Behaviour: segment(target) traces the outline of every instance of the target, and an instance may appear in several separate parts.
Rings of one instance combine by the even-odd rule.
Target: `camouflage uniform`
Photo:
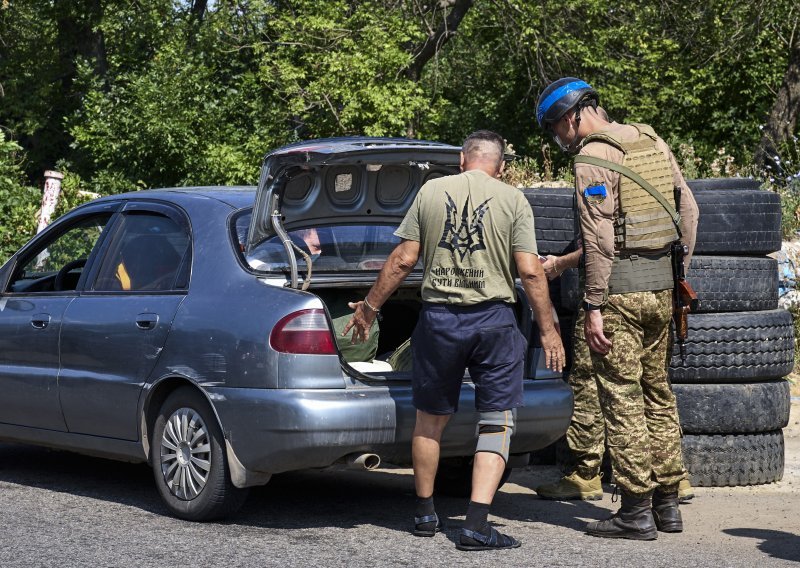
[[[574,352],[572,365],[568,378],[574,397],[574,406],[573,415],[566,436],[567,444],[570,450],[570,465],[583,479],[590,479],[599,475],[605,447],[605,424],[599,402],[597,386],[593,373],[591,354],[584,337],[584,326],[585,312],[580,309],[575,324],[573,348]]]
[[[595,371],[601,406],[605,419],[608,445],[614,469],[615,480],[622,489],[633,495],[647,494],[657,487],[664,492],[675,491],[680,480],[685,477],[682,460],[680,434],[676,403],[667,377],[669,346],[669,323],[671,315],[671,289],[654,292],[637,292],[611,295],[602,312],[605,336],[614,343],[607,356],[591,353]]]

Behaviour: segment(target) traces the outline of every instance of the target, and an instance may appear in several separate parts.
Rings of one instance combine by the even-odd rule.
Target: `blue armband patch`
[[[607,196],[607,190],[605,184],[599,183],[587,186],[584,190],[584,196],[588,203],[593,204],[598,204],[603,202]]]

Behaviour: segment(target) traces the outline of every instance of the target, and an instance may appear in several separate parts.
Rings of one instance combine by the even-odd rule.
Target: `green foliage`
[[[796,136],[793,139],[782,146],[774,157],[774,164],[766,166],[767,170],[758,174],[766,180],[765,186],[779,194],[781,198],[782,220],[782,231],[784,240],[794,240],[800,236],[800,142]]]
[[[791,240],[797,238],[800,231],[800,179],[798,179],[785,186],[780,186],[776,189],[781,198],[782,222],[782,232],[784,240]]]
[[[25,186],[23,182],[24,177],[20,165],[21,148],[16,142],[6,140],[4,132],[0,131],[0,219],[2,223],[0,230],[0,262],[4,262],[23,244],[36,232],[36,215],[41,199],[41,192],[34,188]]]
[[[744,173],[788,61],[787,42],[798,26],[798,9],[792,0],[552,0],[473,3],[454,36],[444,36],[417,81],[406,72],[421,47],[443,24],[454,3],[401,0],[216,0],[200,18],[191,14],[192,2],[173,0],[77,0],[70,2],[27,0],[0,3],[0,86],[4,93],[0,124],[10,129],[25,150],[24,170],[32,182],[64,159],[86,189],[105,194],[169,185],[255,183],[264,153],[280,145],[301,139],[356,134],[420,137],[458,143],[475,128],[491,128],[502,133],[545,181],[567,171],[568,157],[554,150],[534,120],[537,95],[549,81],[567,75],[582,77],[599,89],[603,105],[615,120],[648,122],[675,146],[684,146],[686,177]]]
[[[128,49],[109,40],[109,68],[113,81],[103,82],[89,60],[78,64],[78,80],[86,94],[83,107],[68,123],[76,144],[93,162],[88,179],[89,189],[110,193],[143,187],[176,185],[256,183],[262,156],[272,148],[302,138],[352,134],[403,135],[414,114],[429,106],[420,86],[398,74],[410,59],[406,44],[413,33],[400,11],[377,10],[380,2],[365,3],[296,1],[286,10],[270,0],[245,2],[219,2],[200,28],[192,28],[186,16],[170,19],[140,61],[116,53]],[[128,13],[128,21],[150,27],[152,14]],[[108,34],[120,33],[121,24],[109,16],[104,29]]]

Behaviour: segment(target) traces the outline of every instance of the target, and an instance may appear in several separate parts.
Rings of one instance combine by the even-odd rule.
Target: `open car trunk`
[[[369,351],[351,348],[350,337],[336,337],[343,369],[359,387],[386,389],[392,400],[396,425],[394,441],[372,449],[387,462],[407,465],[411,460],[410,450],[416,416],[411,385],[411,351],[407,341],[411,336],[420,314],[419,280],[418,276],[399,290],[381,307],[382,321],[375,323],[374,331],[379,328],[377,340],[372,342]],[[565,406],[571,408],[571,391],[559,374],[545,368],[539,341],[538,328],[533,320],[522,289],[517,286],[518,301],[515,305],[518,325],[528,341],[525,365],[524,406],[516,410],[515,429],[510,452],[526,463],[526,453],[550,444],[563,433],[569,420],[568,412],[563,415]],[[459,400],[459,410],[450,421],[440,444],[441,459],[460,458],[473,454],[477,435],[476,424],[480,417],[475,407],[475,389],[466,368]],[[363,300],[369,286],[357,284],[338,285],[322,280],[308,290],[320,298],[326,306],[332,319],[334,331],[337,335],[353,314],[346,302]],[[374,353],[377,359],[369,362]]]
[[[350,373],[362,378],[386,380],[410,380],[412,367],[410,345],[410,339],[416,325],[422,305],[418,279],[414,279],[396,291],[381,307],[381,320],[375,322],[368,341],[363,344],[351,344],[352,330],[345,338],[340,335],[353,313],[347,303],[363,300],[369,289],[369,285],[338,285],[321,282],[319,287],[312,286],[310,290],[322,300],[330,315],[343,367]],[[525,378],[552,378],[557,375],[546,369],[541,359],[538,327],[533,319],[522,288],[518,284],[515,308],[518,326],[528,341],[528,349],[526,355]],[[465,380],[469,380],[469,373],[465,369]]]

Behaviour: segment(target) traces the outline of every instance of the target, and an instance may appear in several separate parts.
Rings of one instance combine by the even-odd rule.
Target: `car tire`
[[[694,254],[720,254],[753,255],[768,254],[781,249],[781,216],[780,199],[777,193],[755,189],[732,189],[727,191],[707,190],[698,190],[693,193],[699,209],[700,219],[697,230]]]
[[[532,209],[535,220],[534,224],[538,251],[540,255],[563,255],[574,239],[573,200],[574,189],[570,188],[539,188],[533,189],[527,188],[522,190]]]
[[[693,256],[687,278],[700,300],[698,313],[756,311],[775,310],[778,306],[778,264],[776,259],[764,257],[707,256]]]
[[[685,360],[677,345],[673,348],[669,371],[670,380],[675,383],[707,383],[750,382],[780,378],[790,373],[794,363],[794,334],[792,316],[787,310],[778,309],[766,311],[707,314],[689,314],[688,319],[688,338],[685,344]]]
[[[685,434],[743,434],[768,432],[781,429],[788,424],[791,403],[789,383],[785,380],[737,384],[676,384],[672,386],[676,397],[681,427]]]
[[[777,430],[769,433],[738,435],[685,435],[682,441],[684,464],[691,477],[692,484],[696,486],[714,487],[755,485],[778,481],[782,478],[784,469],[784,441],[782,431]]]
[[[232,513],[241,506],[247,495],[247,490],[236,488],[231,482],[222,432],[208,403],[201,393],[191,387],[181,387],[169,395],[163,404],[155,421],[151,446],[151,461],[157,488],[163,500],[171,512],[179,518],[194,521],[207,521],[221,518]]]
[[[473,458],[470,457],[443,460],[440,462],[435,479],[434,490],[435,494],[456,497],[469,498],[471,494],[472,484]],[[498,490],[506,483],[512,471],[512,468],[505,468],[498,485]]]

